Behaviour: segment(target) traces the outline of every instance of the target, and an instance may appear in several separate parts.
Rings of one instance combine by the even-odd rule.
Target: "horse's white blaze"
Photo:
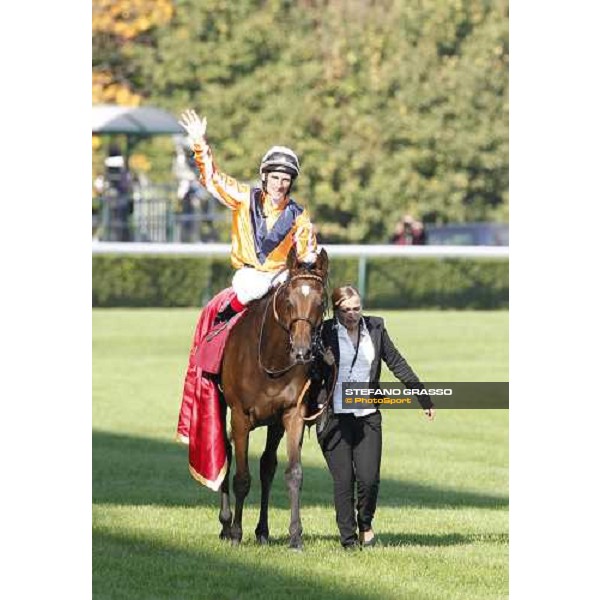
[[[301,288],[301,293],[306,297],[309,295],[310,291],[310,286],[308,285],[302,285]]]

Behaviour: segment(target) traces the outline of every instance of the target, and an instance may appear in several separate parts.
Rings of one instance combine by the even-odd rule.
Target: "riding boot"
[[[244,305],[238,300],[237,296],[234,296],[230,302],[217,314],[214,321],[214,325],[220,324],[228,321],[244,309]]]
[[[232,304],[227,304],[216,316],[214,321],[214,325],[215,325],[229,321],[232,317],[236,315],[237,313],[231,305]]]

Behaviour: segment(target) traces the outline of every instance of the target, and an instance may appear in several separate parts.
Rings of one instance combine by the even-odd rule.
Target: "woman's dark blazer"
[[[422,389],[422,383],[389,337],[383,319],[379,317],[363,316],[365,323],[374,347],[374,357],[370,374],[369,387],[378,387],[380,382],[382,359],[396,378],[414,388]],[[333,369],[320,359],[313,369],[311,391],[329,393],[335,385]],[[334,319],[328,319],[323,323],[322,336],[324,348],[331,348],[335,359],[335,364],[339,368],[340,354],[337,327],[343,327]],[[332,398],[317,425],[317,438],[322,446],[324,438],[329,437],[328,432],[335,424],[333,409],[333,400]],[[419,401],[424,409],[432,407],[433,404],[428,396],[419,396]]]

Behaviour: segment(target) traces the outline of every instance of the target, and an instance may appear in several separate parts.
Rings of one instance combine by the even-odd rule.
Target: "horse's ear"
[[[291,247],[287,257],[286,268],[291,272],[297,269],[298,265],[298,259],[294,243]]]
[[[322,248],[317,257],[315,265],[315,269],[320,272],[321,272],[323,277],[327,276],[328,270],[328,266],[329,262],[328,255],[325,249]]]

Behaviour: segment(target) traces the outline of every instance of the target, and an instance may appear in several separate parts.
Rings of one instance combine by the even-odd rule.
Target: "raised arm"
[[[200,173],[200,182],[216,199],[229,208],[236,209],[241,202],[248,199],[250,187],[246,185],[240,184],[233,178],[219,171],[214,161],[212,151],[205,138],[207,123],[206,117],[199,117],[194,110],[188,109],[182,113],[179,123],[186,131],[193,146],[195,161]]]

